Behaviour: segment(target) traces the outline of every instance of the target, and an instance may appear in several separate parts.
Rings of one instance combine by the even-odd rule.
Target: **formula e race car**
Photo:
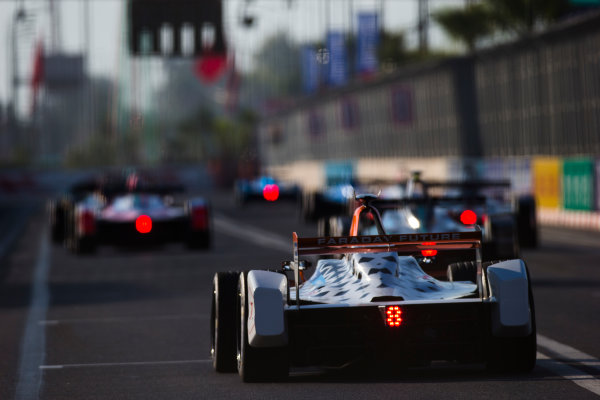
[[[219,372],[238,372],[245,382],[279,380],[288,376],[290,367],[318,366],[328,368],[341,368],[347,366],[368,366],[364,371],[383,368],[387,371],[418,365],[436,360],[485,364],[492,370],[528,372],[536,365],[536,330],[534,304],[527,266],[523,260],[517,259],[491,263],[481,263],[481,231],[407,234],[387,234],[384,230],[377,209],[370,203],[377,197],[364,195],[356,197],[362,204],[356,209],[349,236],[302,238],[293,233],[294,257],[280,270],[253,270],[241,272],[218,272],[213,281],[211,332],[211,353],[214,369]],[[472,258],[448,265],[446,279],[435,279],[426,272],[429,262],[455,251],[473,254]],[[377,221],[378,235],[357,235],[360,213],[372,213]],[[311,277],[304,281],[303,274],[307,264],[301,256],[342,254],[342,259],[323,258],[318,261]]]
[[[73,233],[73,220],[76,208],[82,204],[86,204],[86,208],[97,208],[103,206],[98,201],[105,203],[118,194],[147,192],[159,195],[170,196],[184,191],[183,185],[172,179],[156,182],[161,177],[153,176],[147,173],[140,173],[136,171],[129,171],[125,173],[119,173],[113,171],[86,176],[70,185],[66,191],[58,197],[48,201],[47,208],[52,242],[58,245],[71,239],[68,235]]]
[[[534,247],[537,242],[537,234],[535,200],[530,196],[518,196],[511,201],[508,197],[510,185],[507,181],[422,181],[417,174],[407,184],[402,198],[385,197],[376,201],[375,205],[382,213],[382,221],[387,232],[396,234],[409,233],[453,231],[471,230],[474,224],[481,225],[485,260],[518,258],[521,247]],[[347,233],[351,222],[350,214],[334,214],[318,220],[318,236],[343,235]],[[360,234],[371,234],[375,230],[375,226],[366,224]]]
[[[268,176],[262,176],[252,180],[241,179],[236,181],[234,185],[234,197],[237,205],[242,206],[251,201],[256,200],[273,202],[279,200],[287,200],[296,201],[300,194],[301,190],[297,185],[287,182],[280,181]]]
[[[118,194],[109,200],[95,194],[90,194],[72,208],[72,212],[66,218],[67,231],[65,235],[67,246],[76,253],[90,253],[95,251],[98,245],[107,244],[122,246],[153,245],[180,240],[190,248],[209,248],[211,241],[209,206],[203,198],[190,199],[183,204],[175,204],[171,198],[148,192]]]

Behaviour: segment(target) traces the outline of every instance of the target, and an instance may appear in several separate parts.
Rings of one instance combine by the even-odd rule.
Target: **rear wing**
[[[472,249],[476,250],[477,270],[477,280],[480,296],[485,296],[483,292],[482,278],[481,251],[482,233],[477,226],[476,231],[464,232],[422,233],[378,235],[348,236],[301,238],[294,231],[293,236],[293,243],[294,259],[291,265],[295,275],[296,295],[296,303],[299,308],[299,275],[300,265],[299,256],[306,255],[327,255],[357,253],[396,252],[413,252],[430,249],[449,250],[465,250]]]
[[[431,196],[419,198],[391,199],[380,199],[374,200],[371,204],[375,207],[380,210],[392,209],[412,205],[423,205],[430,206],[457,203],[463,204],[463,203],[467,202],[471,204],[481,204],[485,205],[487,201],[487,196],[475,195],[473,196]]]

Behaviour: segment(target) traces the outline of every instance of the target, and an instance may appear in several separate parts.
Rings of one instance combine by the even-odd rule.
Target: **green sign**
[[[570,3],[576,6],[596,6],[600,5],[600,0],[570,0]]]
[[[577,210],[588,211],[592,210],[594,206],[593,202],[594,196],[593,190],[594,186],[594,160],[586,158],[575,158],[571,159],[565,159],[563,163],[563,204],[565,209],[572,210]]]

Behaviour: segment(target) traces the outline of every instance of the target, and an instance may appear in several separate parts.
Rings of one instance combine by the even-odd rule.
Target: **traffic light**
[[[180,57],[200,57],[204,55],[223,55],[227,52],[223,33],[222,0],[129,0],[128,8],[129,30],[129,45],[130,53],[137,56],[152,55],[158,55]]]

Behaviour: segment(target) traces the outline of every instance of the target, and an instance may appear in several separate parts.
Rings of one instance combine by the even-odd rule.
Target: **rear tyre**
[[[524,248],[533,248],[537,247],[538,241],[538,237],[536,215],[536,204],[534,196],[522,196],[517,199],[516,210],[518,237],[520,246]]]
[[[507,373],[526,373],[532,371],[536,364],[537,350],[535,313],[534,301],[529,272],[527,269],[529,306],[532,328],[531,333],[525,337],[509,338],[500,338],[491,336],[489,347],[489,354],[487,364],[487,368],[492,371]]]
[[[469,281],[475,283],[477,282],[477,265],[476,261],[466,261],[462,262],[456,262],[448,265],[447,272],[447,277],[448,281],[452,282]],[[498,261],[488,261],[482,263],[482,269],[486,270],[488,266],[500,262]]]
[[[51,201],[48,205],[48,210],[50,223],[51,235],[51,239],[52,243],[57,244],[62,244],[65,238],[65,215],[64,208],[59,201]]]
[[[238,279],[239,273],[235,272],[219,272],[214,275],[211,314],[211,355],[213,367],[215,371],[223,373],[230,372],[235,372],[237,367],[236,354],[236,303]]]
[[[247,272],[244,272],[239,275],[237,312],[238,319],[237,330],[237,362],[238,372],[244,382],[258,382],[279,381],[287,378],[289,374],[289,362],[288,347],[257,348],[249,345],[247,328],[248,314],[247,289]]]

